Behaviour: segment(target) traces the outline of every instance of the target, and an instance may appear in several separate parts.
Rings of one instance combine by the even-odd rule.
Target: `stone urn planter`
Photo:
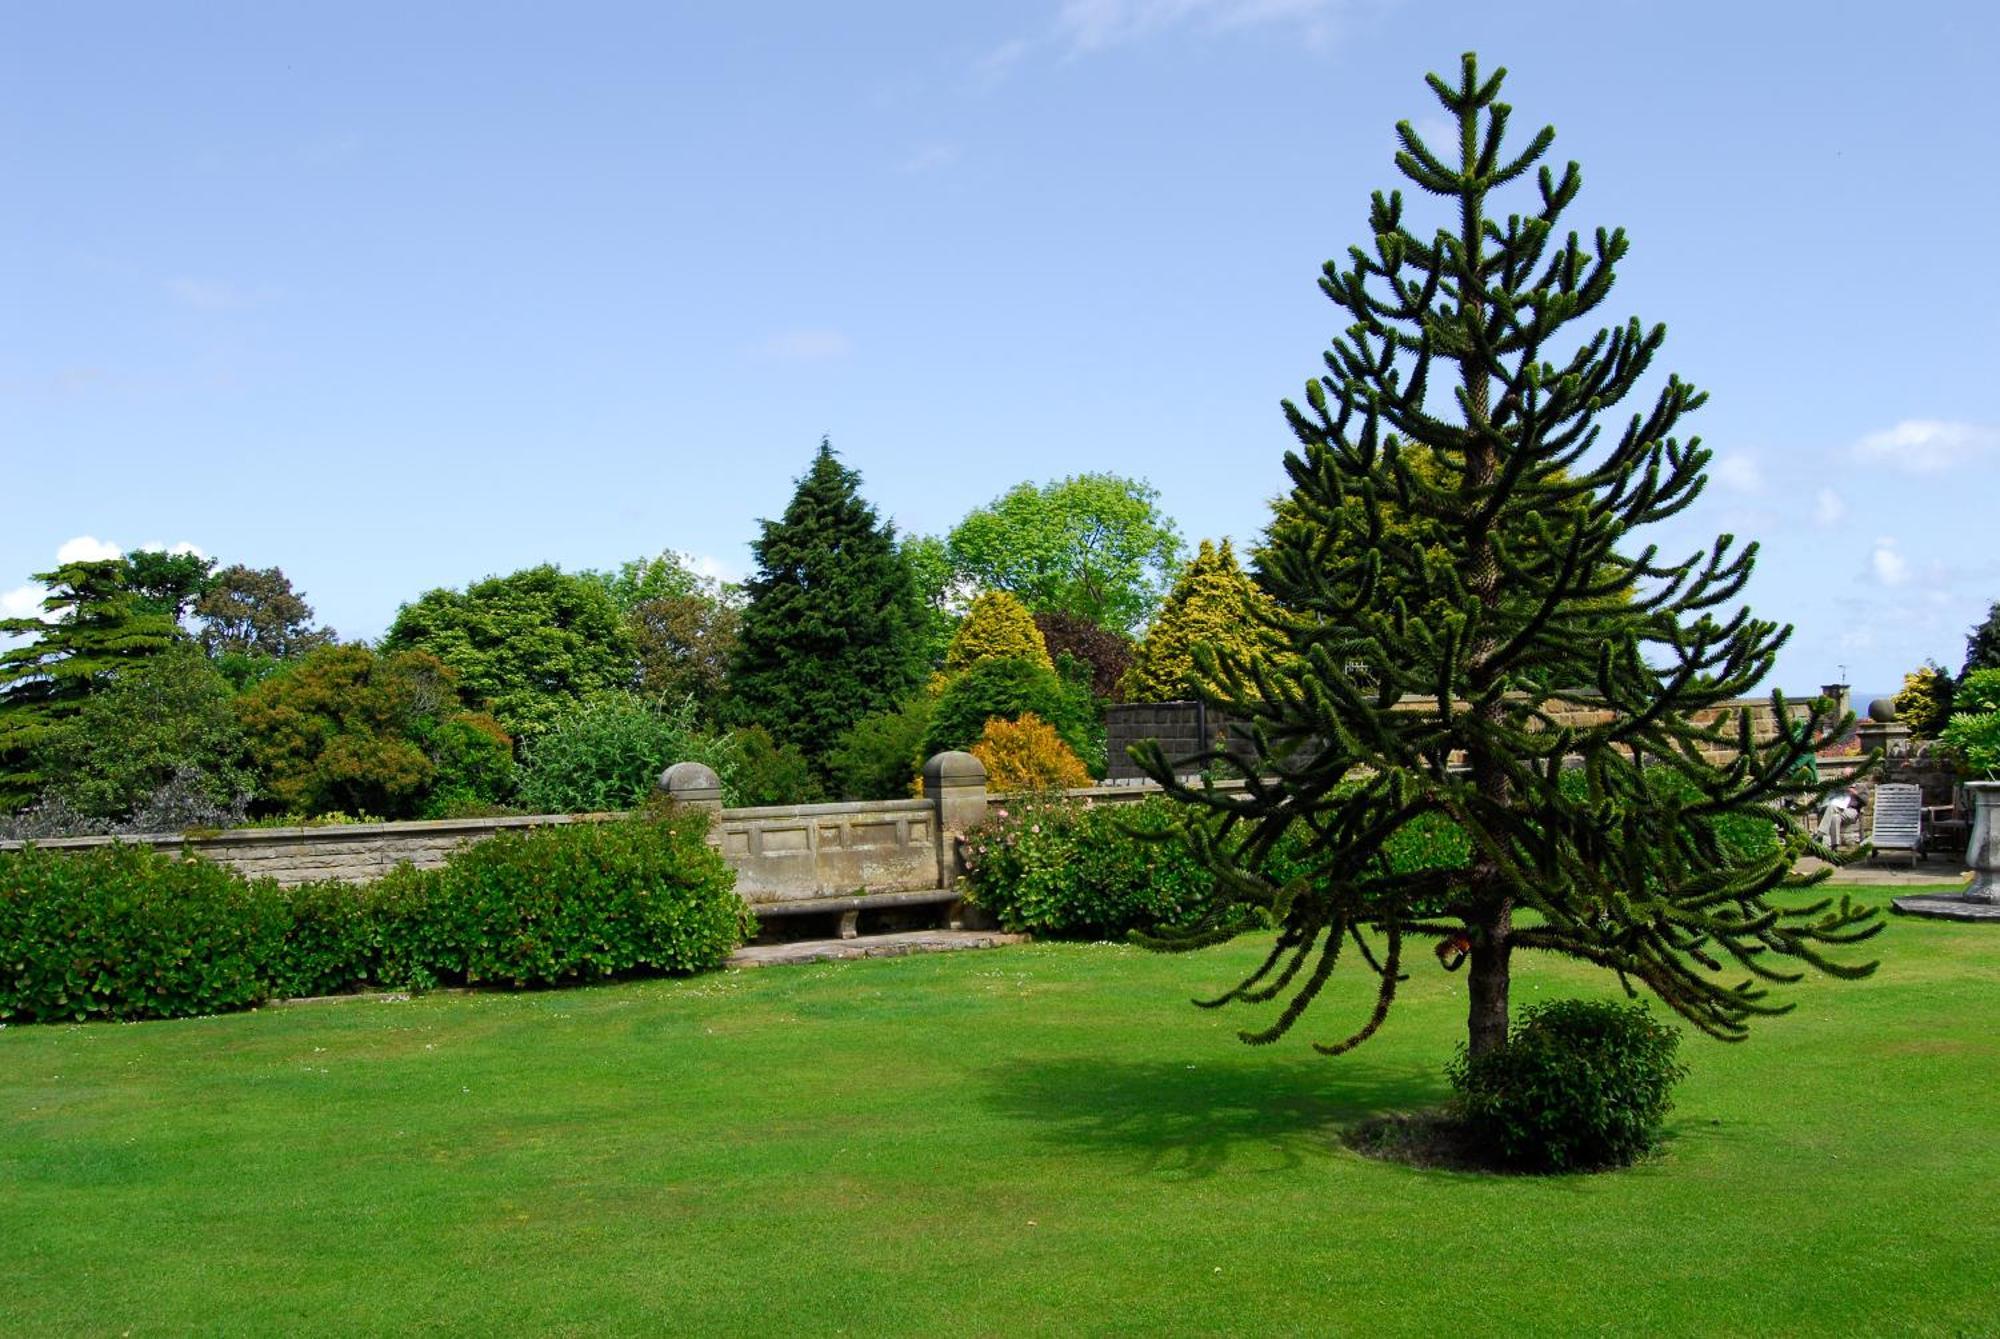
[[[1963,895],[1967,901],[2000,904],[2000,781],[1977,781],[1964,784],[1972,809],[1971,825],[1966,858],[1973,877],[1971,883]]]

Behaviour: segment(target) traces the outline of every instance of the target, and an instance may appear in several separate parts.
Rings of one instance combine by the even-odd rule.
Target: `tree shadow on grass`
[[[1148,1172],[1205,1178],[1235,1163],[1281,1171],[1338,1151],[1343,1128],[1373,1113],[1433,1106],[1446,1096],[1442,1077],[1421,1067],[1396,1068],[1320,1058],[1280,1059],[1247,1056],[1241,1059],[1182,1062],[1083,1057],[1016,1061],[987,1071],[986,1105],[1006,1117],[1037,1124],[1049,1141],[1134,1156]]]

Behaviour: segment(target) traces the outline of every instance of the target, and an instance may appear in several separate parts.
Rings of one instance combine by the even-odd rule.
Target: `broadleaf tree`
[[[598,694],[632,687],[637,672],[635,644],[616,602],[603,583],[545,564],[471,583],[464,592],[437,588],[400,608],[383,642],[384,651],[423,650],[451,668],[468,703],[489,712],[517,741],[534,737],[575,705]]]
[[[1407,219],[1401,191],[1371,197],[1367,245],[1324,267],[1321,288],[1347,317],[1301,405],[1283,406],[1300,446],[1285,461],[1302,525],[1261,554],[1268,587],[1285,608],[1264,616],[1288,653],[1260,660],[1202,651],[1208,697],[1253,728],[1255,760],[1239,769],[1220,751],[1201,759],[1242,789],[1182,784],[1158,747],[1142,750],[1145,769],[1178,797],[1213,812],[1194,840],[1237,897],[1265,904],[1281,928],[1267,960],[1212,1004],[1283,1002],[1252,1043],[1281,1037],[1318,997],[1347,943],[1377,976],[1373,1006],[1321,1050],[1337,1054],[1366,1040],[1389,1014],[1415,942],[1431,941],[1446,968],[1469,961],[1467,1048],[1475,1058],[1506,1045],[1512,954],[1543,950],[1608,969],[1715,1037],[1740,1039],[1752,1018],[1785,1011],[1769,989],[1812,969],[1851,978],[1873,969],[1838,952],[1881,928],[1872,911],[1795,892],[1823,876],[1792,872],[1811,844],[1799,808],[1824,791],[1801,764],[1852,721],[1818,699],[1798,714],[1775,692],[1766,738],[1751,711],[1723,706],[1763,682],[1790,631],[1736,606],[1757,552],[1727,535],[1683,558],[1632,547],[1645,528],[1695,501],[1710,452],[1674,428],[1705,396],[1672,374],[1620,425],[1609,412],[1640,389],[1664,340],[1663,326],[1579,327],[1604,303],[1628,244],[1622,229],[1598,229],[1588,241],[1558,225],[1582,185],[1578,167],[1536,169],[1555,136],[1545,127],[1518,153],[1504,153],[1510,110],[1469,53],[1456,81],[1428,77],[1457,132],[1442,155],[1402,121],[1396,167],[1447,216],[1428,236]],[[1471,858],[1447,868],[1392,870],[1386,846],[1398,832],[1437,815],[1467,835]],[[1253,872],[1286,832],[1302,834],[1309,874],[1274,888]],[[1390,509],[1431,523],[1446,552],[1380,541]],[[1327,562],[1323,537],[1357,515],[1373,538],[1358,562]],[[1171,946],[1193,947],[1230,933],[1231,906]],[[1440,468],[1429,478],[1404,458],[1420,445]],[[1501,192],[1518,184],[1525,206],[1502,214]],[[1581,717],[1563,709],[1581,698],[1597,711]]]
[[[976,588],[1008,591],[1034,613],[1059,612],[1077,615],[1111,631],[1125,633],[1149,621],[1179,569],[1183,546],[1173,521],[1159,509],[1157,490],[1145,482],[1102,473],[1073,476],[1041,486],[1024,482],[991,503],[970,512],[948,535],[946,544],[958,575]]]
[[[236,657],[275,661],[295,659],[338,640],[334,629],[313,626],[314,611],[280,568],[251,569],[240,563],[215,571],[191,607],[200,625],[197,637],[203,649],[213,658]]]

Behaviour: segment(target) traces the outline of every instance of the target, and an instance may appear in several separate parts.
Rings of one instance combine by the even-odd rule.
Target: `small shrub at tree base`
[[[1017,721],[989,720],[981,735],[968,751],[986,767],[988,789],[1001,791],[1059,789],[1089,786],[1091,778],[1084,764],[1048,724],[1032,713],[1024,713]]]
[[[1506,1045],[1469,1060],[1464,1052],[1447,1068],[1461,1117],[1472,1136],[1500,1162],[1532,1170],[1563,1171],[1628,1165],[1657,1146],[1673,1087],[1687,1072],[1676,1060],[1679,1031],[1654,1019],[1643,1005],[1579,1000],[1556,1000],[1522,1007]]]

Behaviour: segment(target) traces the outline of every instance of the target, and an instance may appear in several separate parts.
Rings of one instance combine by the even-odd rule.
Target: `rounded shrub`
[[[525,745],[517,802],[529,812],[550,814],[624,811],[647,803],[664,768],[681,761],[700,761],[722,773],[732,757],[728,745],[701,729],[691,700],[672,707],[627,693],[607,693],[564,711]]]
[[[1045,664],[1017,658],[983,660],[947,682],[937,697],[923,738],[922,753],[925,758],[944,751],[968,749],[981,735],[989,719],[1015,720],[1030,712],[1051,725],[1062,738],[1089,765],[1093,752],[1102,760],[1101,724],[1086,683],[1068,683]]]
[[[499,834],[455,853],[442,873],[439,894],[450,941],[463,953],[462,972],[467,983],[542,985],[604,977],[642,970],[687,974],[719,965],[753,928],[747,909],[734,892],[734,871],[706,841],[707,815],[669,809],[650,809],[627,819],[577,823]]]
[[[965,856],[971,901],[992,913],[1009,930],[1059,936],[1100,937],[1186,926],[1199,919],[1214,891],[1213,876],[1197,862],[1185,842],[1177,839],[1183,817],[1178,806],[1157,797],[1133,803],[1100,804],[1028,797],[997,808],[989,820],[966,835]]]
[[[149,847],[115,843],[80,851],[53,851],[31,846],[0,854],[0,1020],[33,1021],[164,1018],[216,1013],[254,1005],[269,996],[265,967],[288,923],[282,890],[269,880],[248,881],[232,870],[207,862],[160,853]]]
[[[925,760],[924,743],[934,704],[929,696],[919,694],[895,710],[865,716],[840,736],[826,757],[838,798],[845,800],[874,800],[907,798],[911,794]]]
[[[1505,1047],[1473,1060],[1462,1053],[1447,1069],[1460,1114],[1471,1136],[1501,1162],[1533,1170],[1564,1171],[1628,1165],[1657,1145],[1673,1087],[1687,1072],[1676,1060],[1679,1031],[1654,1019],[1643,1005],[1571,999],[1531,1004],[1521,1010]]]
[[[988,789],[1004,791],[1060,789],[1086,787],[1092,782],[1088,769],[1051,726],[1030,711],[1014,721],[991,719],[968,751],[985,765]]]

